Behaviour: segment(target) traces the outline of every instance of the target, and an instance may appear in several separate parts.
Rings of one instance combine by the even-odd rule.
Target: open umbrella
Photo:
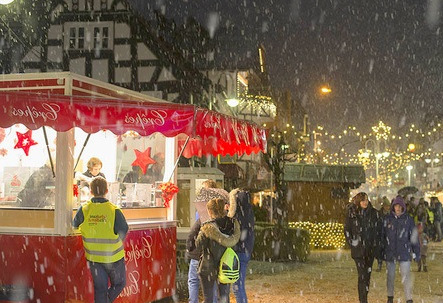
[[[201,188],[195,200],[195,206],[198,213],[200,217],[200,219],[202,223],[206,221],[210,220],[210,218],[206,208],[206,205],[209,200],[216,198],[220,198],[226,201],[225,202],[225,203],[229,203],[229,193],[223,189],[219,188],[203,188],[205,187]]]
[[[404,197],[408,195],[411,195],[417,193],[419,191],[418,188],[417,188],[413,186],[408,186],[404,187],[399,190],[398,191],[398,195],[400,195]]]

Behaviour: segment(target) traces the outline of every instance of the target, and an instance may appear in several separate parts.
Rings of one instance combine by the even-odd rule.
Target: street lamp
[[[237,107],[239,105],[240,101],[239,99],[235,98],[230,98],[225,100],[230,107]]]
[[[375,179],[378,186],[379,172],[379,163],[380,159],[385,158],[386,158],[391,154],[388,151],[380,152],[380,141],[378,140],[369,139],[365,141],[365,150],[367,151],[362,154],[364,157],[369,158],[368,146],[367,146],[369,142],[373,142],[372,143],[374,147],[374,151],[376,170],[376,177]]]
[[[413,168],[413,166],[412,165],[408,165],[407,167],[406,165],[406,168],[408,172],[408,186],[411,186],[411,171]]]
[[[440,160],[437,158],[431,159],[433,158],[427,158],[424,160],[426,164],[430,164],[430,167],[427,168],[427,180],[428,186],[432,189],[434,189],[435,186],[436,188],[438,183],[437,178],[437,171],[439,170],[434,168],[434,163],[437,164],[438,164]]]
[[[320,93],[324,95],[331,93],[333,91],[327,86],[322,86],[320,89]]]
[[[238,98],[238,75],[236,70],[233,74],[229,72],[225,74],[226,76],[226,89],[227,93],[225,101],[226,101],[229,107],[234,108],[238,106],[240,102]],[[228,81],[228,77],[230,80],[232,81]]]

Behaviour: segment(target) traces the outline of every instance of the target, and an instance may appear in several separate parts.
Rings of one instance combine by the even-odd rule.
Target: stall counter
[[[17,231],[22,228],[49,229],[54,228],[54,216],[55,214],[54,209],[40,208],[24,208],[11,207],[7,208],[0,208],[0,232],[4,231],[4,228],[12,229],[17,229]],[[154,220],[158,220],[162,222],[167,219],[167,208],[161,207],[150,207],[148,208],[122,208],[122,211],[125,217],[129,222],[134,221],[140,222],[141,221],[151,222]],[[75,208],[73,211],[73,218],[76,212]]]
[[[0,234],[0,257],[2,265],[0,272],[0,286],[21,284],[30,289],[30,302],[93,302],[93,286],[91,276],[86,264],[81,236],[77,234],[66,236],[21,234]],[[127,284],[115,303],[138,302],[142,303],[149,302],[172,296],[175,287],[176,259],[176,225],[175,221],[151,220],[133,221],[129,220],[130,230],[124,242],[125,248],[125,259],[127,271]]]

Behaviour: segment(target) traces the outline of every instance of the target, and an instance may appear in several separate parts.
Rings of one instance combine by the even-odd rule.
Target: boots
[[[394,301],[393,302],[393,297],[389,296],[388,297],[387,303],[393,303]]]
[[[380,262],[377,267],[376,272],[381,272],[382,266],[382,265]]]
[[[413,303],[413,300],[407,300],[406,303]]]
[[[418,267],[418,272],[421,272],[422,268],[420,264]]]
[[[423,266],[423,271],[425,272],[429,271],[427,269],[427,266]]]

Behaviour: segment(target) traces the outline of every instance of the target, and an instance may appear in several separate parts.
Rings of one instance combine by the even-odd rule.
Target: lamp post
[[[240,101],[238,97],[238,81],[237,77],[238,73],[237,71],[211,71],[206,74],[208,78],[210,78],[212,82],[211,92],[212,96],[212,99],[209,106],[211,110],[214,103],[215,104],[219,101],[225,102],[231,109],[236,107],[239,105]]]
[[[436,157],[434,158],[430,157],[432,158],[427,158],[424,160],[426,164],[430,164],[430,167],[427,168],[427,182],[428,186],[432,189],[435,189],[435,186],[436,188],[438,183],[437,178],[437,173],[438,169],[434,169],[434,163],[437,164],[441,161]]]
[[[379,172],[379,162],[381,158],[387,158],[390,154],[388,151],[380,152],[380,140],[367,139],[365,142],[365,150],[369,150],[368,147],[368,143],[371,142],[372,142],[374,148],[373,150],[375,158],[375,164],[376,168],[375,179],[378,186]],[[367,153],[366,154],[369,158],[369,153]]]
[[[413,168],[413,166],[409,164],[407,167],[406,165],[406,167],[408,174],[408,186],[411,186],[411,171]]]
[[[227,103],[229,107],[234,108],[238,106],[240,102],[238,98],[237,92],[238,88],[237,83],[237,72],[236,70],[233,74],[229,73],[230,72],[226,73],[226,87],[227,95],[225,100]],[[231,82],[232,83],[229,83],[228,78],[230,78]]]

